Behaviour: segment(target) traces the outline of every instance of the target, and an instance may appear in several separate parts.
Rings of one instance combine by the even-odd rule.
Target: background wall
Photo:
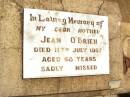
[[[113,1],[103,0],[0,0],[0,97],[15,96],[39,95],[43,95],[46,97],[82,97],[98,95],[111,95],[112,91],[116,88],[120,89],[121,87],[120,82],[122,83],[123,77],[124,79],[123,72],[123,56],[121,42],[121,32],[120,28],[121,22],[121,15],[119,7],[117,2]],[[109,25],[110,57],[110,75],[105,75],[77,77],[65,77],[57,78],[35,79],[23,79],[22,76],[22,51],[23,45],[22,47],[23,35],[23,8],[34,8],[43,9],[56,10],[74,12],[86,13],[100,15],[105,15],[109,17]],[[92,92],[90,91],[95,90]]]

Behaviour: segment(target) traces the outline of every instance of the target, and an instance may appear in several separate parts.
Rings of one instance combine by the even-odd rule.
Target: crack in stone
[[[13,1],[18,7],[23,8],[23,7],[19,2],[18,4],[18,0],[15,0]]]
[[[20,8],[19,11],[21,13],[23,13],[23,8],[22,10],[23,6],[19,3],[18,4],[18,0],[11,1],[14,3]]]
[[[62,10],[64,10],[64,6],[62,0],[59,0],[60,3],[62,7]]]
[[[103,0],[100,6],[99,5],[98,14],[99,15],[101,10],[104,3],[104,0]]]

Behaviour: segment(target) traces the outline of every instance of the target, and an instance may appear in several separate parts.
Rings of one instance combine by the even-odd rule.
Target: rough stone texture
[[[4,45],[4,48],[22,48],[22,27],[23,23],[22,22],[22,17],[21,19],[22,15],[18,12],[18,6],[14,3],[4,0],[3,16],[1,28],[2,31],[5,31],[1,33],[3,34],[1,34]]]
[[[123,22],[127,22],[130,23],[130,0],[125,0],[125,3],[124,0],[117,0],[119,3],[122,15]]]
[[[14,49],[10,48],[12,49],[5,49],[2,51],[3,55],[3,59],[4,63],[2,64],[1,64],[3,69],[2,70],[4,73],[1,74],[1,77],[0,82],[1,82],[0,86],[0,90],[2,94],[5,94],[0,96],[4,97],[2,96],[7,95],[5,96],[11,95],[9,96],[13,95],[25,95],[23,94],[28,95],[37,95],[45,93],[45,94],[50,93],[55,93],[57,92],[58,80],[57,78],[49,79],[43,79],[45,80],[39,79],[28,79],[26,80],[22,79],[22,57],[20,57],[22,53],[21,50],[22,49]],[[7,92],[8,90],[8,94]],[[15,65],[16,64],[18,65]]]
[[[22,97],[117,97],[117,95],[111,95],[106,93],[106,91],[109,93],[110,93],[110,91],[109,92],[106,90],[105,91],[102,91],[103,93],[101,93],[101,92],[99,93],[98,91],[97,92],[93,92],[91,91],[91,92],[80,92],[80,93],[61,93],[61,94],[53,94],[51,95],[51,94],[48,94],[48,95],[37,95],[37,96],[36,95],[31,95],[29,96],[30,95],[22,96]],[[19,97],[19,96],[15,96],[15,97]],[[104,95],[105,94],[105,96]],[[106,94],[105,93],[106,93]],[[106,96],[107,95],[107,96]]]
[[[4,0],[0,0],[0,26],[1,24],[2,26],[3,13],[3,9],[2,11],[3,8],[3,4],[4,6],[3,1]],[[0,48],[4,47],[3,46],[2,33],[1,26],[0,27]]]
[[[123,51],[124,55],[128,57],[129,59],[130,57],[130,44],[129,39],[130,41],[130,36],[126,36],[126,38],[125,36],[122,42],[123,42]]]
[[[121,26],[122,38],[122,42],[123,44],[122,45],[124,53],[124,55],[130,58],[130,52],[129,48],[128,39],[130,39],[130,28],[129,30],[130,26],[130,23],[122,23]]]
[[[113,2],[108,2],[104,1],[104,2],[101,9],[99,14],[103,15],[107,15],[109,18],[109,39],[110,49],[109,47],[110,51],[110,67],[111,79],[118,79],[118,77],[119,75],[122,79],[123,74],[122,76],[123,68],[122,64],[123,60],[122,50],[121,45],[122,47],[121,42],[121,30],[120,32],[121,18],[120,10],[118,4],[119,3]]]
[[[0,54],[0,97],[14,96],[31,95],[46,95],[43,97],[57,97],[57,95],[60,97],[86,97],[86,95],[90,96],[91,95],[101,95],[102,91],[97,91],[89,94],[80,92],[84,91],[101,90],[106,89],[110,89],[109,85],[108,84],[109,80],[122,79],[122,51],[121,47],[120,26],[121,17],[118,5],[116,2],[105,1],[101,0],[76,0],[78,1],[72,0],[0,0]],[[86,76],[80,77],[73,77],[57,78],[35,79],[22,79],[22,44],[23,36],[22,38],[23,32],[23,8],[26,8],[24,7],[33,8],[45,9],[60,10],[65,11],[78,12],[96,14],[104,15],[109,16],[109,20],[110,52],[110,75]],[[75,92],[79,92],[81,93],[72,94]],[[54,96],[50,95],[52,94],[56,94]],[[59,94],[57,93],[61,93],[61,95]]]
[[[120,9],[119,8],[118,3],[114,2],[108,2],[104,1],[104,4],[103,4],[99,14],[108,16],[109,20],[109,38],[110,40],[116,38],[116,37],[120,37],[121,35],[120,29],[121,19]]]
[[[121,24],[121,33],[122,31],[121,37],[122,35],[122,40],[126,39],[125,38],[130,36],[130,28],[129,30],[130,26],[130,23],[126,23],[124,22],[122,23]]]
[[[110,95],[108,96],[103,96],[106,97],[119,97],[116,95]]]
[[[102,96],[92,96],[95,97],[104,97]]]
[[[130,75],[129,77],[130,73],[130,68],[128,68],[128,70],[126,74],[124,74],[123,79],[121,83],[121,87],[123,87],[119,89],[118,92],[122,93],[126,93],[130,91]],[[121,25],[122,39],[122,48],[123,46],[124,40],[128,37],[130,36],[130,23],[125,23],[124,21]],[[130,55],[130,54],[126,54],[129,55]],[[129,57],[129,56],[128,55],[128,57]]]
[[[119,88],[120,86],[121,81],[119,80],[112,80],[114,81],[109,81],[109,85],[111,89],[115,88]]]
[[[110,41],[110,66],[111,70],[110,68],[111,78],[112,80],[116,80],[117,79],[118,80],[119,75],[122,79],[123,74],[122,76],[123,72],[123,62],[122,64],[123,60],[122,51],[121,38],[120,37],[118,38],[118,37],[111,40]]]
[[[63,0],[62,2],[63,6],[62,6],[64,10],[69,11],[70,11],[74,12],[72,11],[76,12],[74,11],[84,13],[98,14],[98,12],[99,8],[103,1],[104,0],[95,0],[96,3],[93,4],[91,0],[87,0],[87,3],[86,0],[77,0],[76,3],[75,0],[70,0],[70,2],[67,1],[69,0]],[[74,5],[74,1],[75,3]]]

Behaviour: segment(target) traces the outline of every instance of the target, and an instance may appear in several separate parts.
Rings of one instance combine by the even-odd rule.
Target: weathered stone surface
[[[102,10],[101,8],[100,14],[105,15],[107,15],[109,18],[109,31],[110,47],[110,66],[111,70],[110,71],[112,80],[113,79],[120,79],[121,76],[122,78],[123,66],[122,68],[123,56],[122,50],[121,46],[122,48],[121,35],[120,27],[121,23],[121,16],[118,4],[115,2],[110,2],[106,3],[106,0],[102,6]]]
[[[122,77],[122,52],[121,47],[120,26],[119,26],[121,19],[120,11],[116,2],[110,2],[106,0],[104,2],[101,0],[76,0],[78,1],[72,0],[4,0],[4,7],[0,8],[0,10],[2,14],[0,14],[0,67],[0,96],[3,97],[12,96],[33,95],[41,95],[59,93],[63,93],[63,94],[64,95],[59,95],[59,97],[86,97],[87,93],[86,94],[82,93],[72,94],[70,92],[88,91],[95,90],[109,89],[108,82],[111,79],[121,79]],[[45,9],[60,10],[65,11],[80,12],[84,13],[97,14],[109,16],[109,20],[110,40],[110,75],[87,76],[79,77],[54,78],[38,79],[22,79],[22,52],[23,20],[23,8],[26,8],[24,7],[33,8]],[[57,95],[55,96],[49,95],[51,96],[43,96],[46,97],[57,97]],[[64,93],[69,93],[71,94],[66,94],[66,96]],[[91,95],[95,93],[90,93]],[[2,4],[1,2],[0,5]],[[99,95],[101,94],[100,92]]]
[[[122,39],[123,43],[122,41],[123,45],[122,44],[123,47],[123,52],[126,57],[130,58],[130,36],[125,36],[127,37],[124,37],[123,41]]]
[[[121,15],[119,7],[117,2],[111,2],[113,1],[109,2],[108,2],[105,0],[99,13],[100,15],[104,15],[108,16],[109,20],[109,38],[112,39],[116,37],[120,37],[121,34],[120,29],[121,19]]]
[[[3,16],[4,18],[3,13],[3,7],[4,3],[3,5],[3,0],[0,0],[0,25],[1,25],[2,25],[3,21],[2,23]],[[4,47],[3,46],[2,33],[1,27],[2,26],[0,26],[0,48]]]
[[[95,97],[104,97],[102,96],[92,96]]]
[[[88,76],[89,77],[84,76],[82,77],[74,77],[70,78],[72,77],[64,78],[60,78],[59,92],[62,93],[72,91],[70,92],[86,91],[95,90],[99,89],[97,90],[104,89],[108,89],[108,86],[107,86],[109,78],[108,76],[97,76],[99,77],[95,76],[90,77]],[[99,83],[102,82],[102,85]]]
[[[3,67],[3,58],[4,50],[0,48],[0,66]],[[0,69],[0,78],[2,78],[3,70],[4,69]],[[0,80],[0,86],[1,86],[2,83],[1,82],[3,80]],[[2,88],[0,87],[0,91],[2,91]],[[2,92],[0,92],[0,97],[2,94]]]
[[[122,64],[123,60],[123,56],[121,44],[121,38],[120,37],[118,38],[117,36],[117,38],[110,40],[110,69],[111,79],[118,79],[122,78],[123,74],[123,62]]]
[[[125,43],[125,39],[126,41],[128,37],[129,39],[130,33],[130,23],[122,23],[121,25],[122,39],[122,47],[124,51],[123,52],[125,56],[130,57],[130,53],[128,49],[129,49],[129,46],[127,46],[128,44],[127,45],[125,44],[129,42],[127,40]],[[130,68],[128,68],[128,70],[124,76],[124,77],[121,84],[122,89],[119,90],[119,92],[123,91],[124,92],[128,92],[130,89],[130,80],[129,82],[130,78]]]
[[[4,17],[0,20],[2,20],[1,23],[2,21],[1,29],[2,33],[1,31],[1,36],[2,44],[3,42],[5,48],[18,48],[22,47],[22,24],[23,26],[22,19],[22,14],[21,16],[18,10],[18,8],[16,4],[11,2],[7,2],[6,0],[4,1],[3,16],[1,17]]]
[[[45,80],[39,79],[22,79],[22,56],[21,58],[22,53],[21,49],[5,49],[1,52],[5,55],[1,56],[3,57],[3,60],[1,64],[0,65],[2,65],[2,66],[1,70],[5,73],[0,73],[1,74],[0,77],[1,77],[0,80],[0,84],[1,82],[0,86],[1,92],[3,95],[4,97],[4,95],[8,96],[9,95],[11,96],[18,95],[16,96],[25,95],[23,94],[28,95],[33,95],[31,94],[35,95],[44,94],[53,93],[57,93],[57,88],[58,80],[57,78],[43,79]],[[7,92],[8,90],[8,94]],[[2,95],[0,96],[2,97]]]
[[[130,57],[130,49],[129,51],[130,47],[129,46],[130,44],[128,40],[130,39],[130,28],[129,30],[130,26],[130,23],[122,23],[121,25],[121,29],[122,35],[121,33],[122,39],[122,43],[123,51],[124,55],[128,57],[129,59]]]
[[[125,38],[125,36],[130,36],[130,28],[129,30],[130,26],[130,23],[121,23],[121,31]]]
[[[93,14],[98,14],[98,12],[99,8],[103,1],[104,0],[95,0],[93,3],[91,0],[87,0],[87,3],[86,0],[77,0],[75,3],[75,0],[62,0],[62,2],[63,6],[62,6],[64,10],[75,12],[79,12]]]
[[[127,22],[130,23],[130,0],[125,0],[125,3],[124,0],[117,0],[119,3],[120,9],[122,14],[122,18],[123,22]]]
[[[103,96],[106,97],[119,97],[116,95],[109,95],[107,96]]]
[[[121,81],[119,80],[111,80],[110,82],[109,80],[109,85],[111,89],[115,88],[119,88],[120,86]]]
[[[4,47],[4,43],[2,39],[2,32],[0,29],[0,48],[3,48]],[[0,26],[2,23],[2,21],[0,21]],[[1,29],[1,25],[0,28]]]

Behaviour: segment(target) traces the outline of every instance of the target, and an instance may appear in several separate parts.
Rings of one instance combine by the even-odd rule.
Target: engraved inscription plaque
[[[23,78],[39,78],[54,77],[75,76],[96,75],[105,74],[109,74],[109,49],[108,24],[108,17],[106,16],[93,15],[80,13],[76,13],[59,11],[44,10],[36,9],[31,9],[25,8],[24,11],[24,25],[23,46]]]

